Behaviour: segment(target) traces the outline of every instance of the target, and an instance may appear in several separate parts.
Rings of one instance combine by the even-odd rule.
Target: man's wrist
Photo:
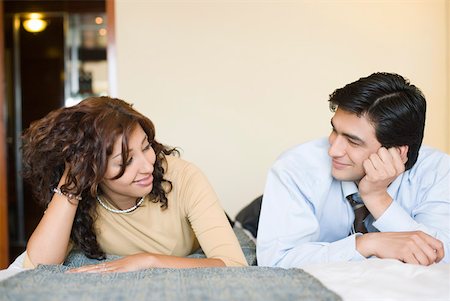
[[[364,194],[360,194],[363,201],[367,208],[375,219],[378,219],[385,212],[392,202],[393,201],[391,197],[386,191],[382,192],[373,192]]]
[[[370,257],[374,255],[375,255],[375,244],[374,237],[375,239],[377,233],[365,233],[367,234],[360,235],[355,237],[356,249],[360,254],[366,258]]]

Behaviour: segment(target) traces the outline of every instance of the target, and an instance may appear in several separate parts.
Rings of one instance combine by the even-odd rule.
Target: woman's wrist
[[[64,197],[73,205],[78,205],[79,201],[83,200],[82,199],[82,197],[77,195],[74,195],[70,193],[66,193],[62,191],[61,190],[59,187],[55,187],[53,190],[53,192],[59,195]]]

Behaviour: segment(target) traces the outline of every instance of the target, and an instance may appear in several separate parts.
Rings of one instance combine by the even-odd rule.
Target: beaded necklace
[[[104,203],[101,200],[97,195],[97,199],[101,206],[107,210],[111,212],[120,214],[127,213],[131,212],[135,210],[141,205],[144,200],[144,197],[141,197],[139,201],[134,206],[127,209],[122,209],[124,210],[119,209],[115,209],[108,206]]]

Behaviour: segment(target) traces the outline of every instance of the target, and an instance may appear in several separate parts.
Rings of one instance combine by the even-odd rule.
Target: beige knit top
[[[159,203],[154,203],[147,199],[135,211],[124,214],[119,214],[108,211],[99,205],[97,207],[98,217],[95,222],[98,243],[106,254],[111,254],[124,256],[144,252],[185,257],[190,254],[200,246],[208,258],[214,258],[221,259],[228,266],[246,266],[247,263],[236,237],[226,217],[215,192],[202,172],[194,165],[177,157],[167,156],[167,163],[164,178],[172,182],[172,191],[167,195],[168,201],[168,208],[162,209]],[[112,208],[112,204],[107,204]]]

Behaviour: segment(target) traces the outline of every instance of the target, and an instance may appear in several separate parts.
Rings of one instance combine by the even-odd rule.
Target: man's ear
[[[408,156],[407,156],[409,148],[409,146],[407,145],[402,145],[404,146],[400,146],[396,147],[398,150],[403,163],[404,163],[405,165],[408,160]]]

